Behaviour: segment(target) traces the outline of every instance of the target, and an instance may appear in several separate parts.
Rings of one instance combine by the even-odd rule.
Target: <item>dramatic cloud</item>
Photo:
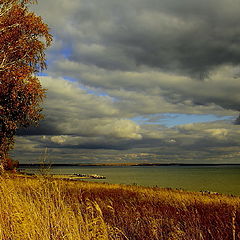
[[[240,6],[237,0],[181,0],[125,0],[121,1],[105,0],[82,0],[57,0],[40,1],[32,8],[45,19],[51,28],[54,36],[54,43],[48,53],[48,63],[49,69],[41,79],[48,92],[44,108],[46,119],[40,123],[40,127],[20,130],[15,153],[20,159],[24,151],[28,153],[31,161],[47,147],[55,160],[60,162],[71,161],[127,161],[193,162],[235,162],[239,161],[239,140],[240,78],[240,31],[237,27],[240,21]],[[179,123],[177,117],[173,125],[166,123],[171,117],[181,114],[185,121]],[[193,115],[201,121],[201,115],[209,119],[203,123],[185,124],[193,121]]]
[[[142,139],[131,139],[113,138],[107,139],[103,137],[85,137],[69,135],[39,136],[30,136],[18,137],[17,145],[15,153],[22,162],[27,162],[27,160],[31,162],[39,163],[42,155],[47,147],[48,149],[48,159],[55,163],[62,163],[66,162],[66,158],[71,162],[80,163],[109,162],[135,162],[139,161],[144,162],[158,162],[205,163],[238,163],[240,154],[239,148],[240,144],[239,136],[240,132],[238,127],[225,121],[217,121],[219,122],[188,124],[171,128],[161,127],[158,125],[142,125],[141,130]]]
[[[32,134],[39,135],[70,135],[94,137],[97,136],[110,136],[115,138],[138,139],[142,137],[138,134],[139,126],[135,123],[127,119],[122,119],[118,109],[114,105],[110,98],[106,96],[96,96],[92,94],[88,94],[85,90],[80,89],[78,84],[69,82],[63,79],[55,79],[48,77],[41,77],[43,85],[48,91],[45,107],[45,113],[46,117],[39,128],[26,129],[21,131],[20,134],[27,134],[30,130]]]
[[[172,0],[168,1],[164,0],[158,1],[152,0],[146,1],[132,0],[116,2],[111,0],[99,1],[75,0],[68,2],[61,0],[57,4],[51,0],[46,4],[43,0],[35,9],[46,18],[56,34],[64,41],[71,46],[71,53],[70,58],[77,62],[83,62],[87,64],[93,64],[105,69],[125,69],[132,70],[137,68],[141,65],[160,68],[169,71],[175,71],[196,76],[202,76],[215,67],[224,64],[233,64],[238,65],[240,56],[239,47],[239,36],[240,31],[235,27],[240,22],[239,12],[240,8],[237,0],[228,1],[224,0],[217,1],[213,0],[208,1],[186,0],[180,2],[176,0]],[[54,9],[50,12],[48,9]]]

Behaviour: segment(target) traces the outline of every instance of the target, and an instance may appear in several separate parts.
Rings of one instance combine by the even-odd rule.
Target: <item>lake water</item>
[[[115,166],[100,166],[83,167],[69,166],[65,167],[55,166],[51,168],[51,173],[56,174],[71,174],[75,173],[88,174],[96,174],[105,176],[107,179],[97,180],[91,180],[89,181],[106,182],[116,184],[135,184],[145,186],[153,186],[175,188],[181,188],[185,190],[196,191],[207,190],[227,194],[240,195],[240,166],[234,166],[133,166],[129,167]],[[34,168],[25,168],[26,170],[31,172],[36,171]]]

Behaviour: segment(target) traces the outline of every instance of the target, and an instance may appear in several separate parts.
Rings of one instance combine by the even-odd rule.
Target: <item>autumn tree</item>
[[[9,151],[13,148],[14,142],[14,137],[18,128],[37,124],[42,117],[41,110],[41,103],[45,95],[45,91],[42,87],[36,75],[36,73],[46,68],[45,57],[44,52],[51,42],[52,38],[49,32],[48,26],[43,22],[42,18],[29,10],[28,5],[36,2],[31,0],[0,0],[0,159],[2,166],[6,169],[11,168],[12,162],[9,157]]]

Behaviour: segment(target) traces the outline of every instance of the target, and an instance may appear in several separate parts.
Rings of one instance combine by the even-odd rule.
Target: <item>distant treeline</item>
[[[177,163],[99,163],[93,164],[77,163],[60,163],[56,164],[50,164],[52,167],[76,166],[90,167],[95,166],[240,166],[240,164],[229,164],[225,163],[221,164],[195,164]],[[47,164],[37,163],[29,163],[25,164],[19,164],[19,167],[41,167]]]

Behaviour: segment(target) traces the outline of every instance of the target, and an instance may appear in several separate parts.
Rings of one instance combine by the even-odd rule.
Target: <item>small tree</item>
[[[40,105],[45,95],[45,89],[43,89],[38,79],[34,74],[46,68],[45,57],[44,51],[51,44],[52,37],[49,33],[49,29],[47,25],[43,23],[41,18],[28,10],[28,3],[34,3],[30,0],[0,0],[0,160],[5,170],[11,168],[12,162],[8,155],[9,151],[13,148],[14,142],[14,137],[18,128],[37,124],[42,117]]]

